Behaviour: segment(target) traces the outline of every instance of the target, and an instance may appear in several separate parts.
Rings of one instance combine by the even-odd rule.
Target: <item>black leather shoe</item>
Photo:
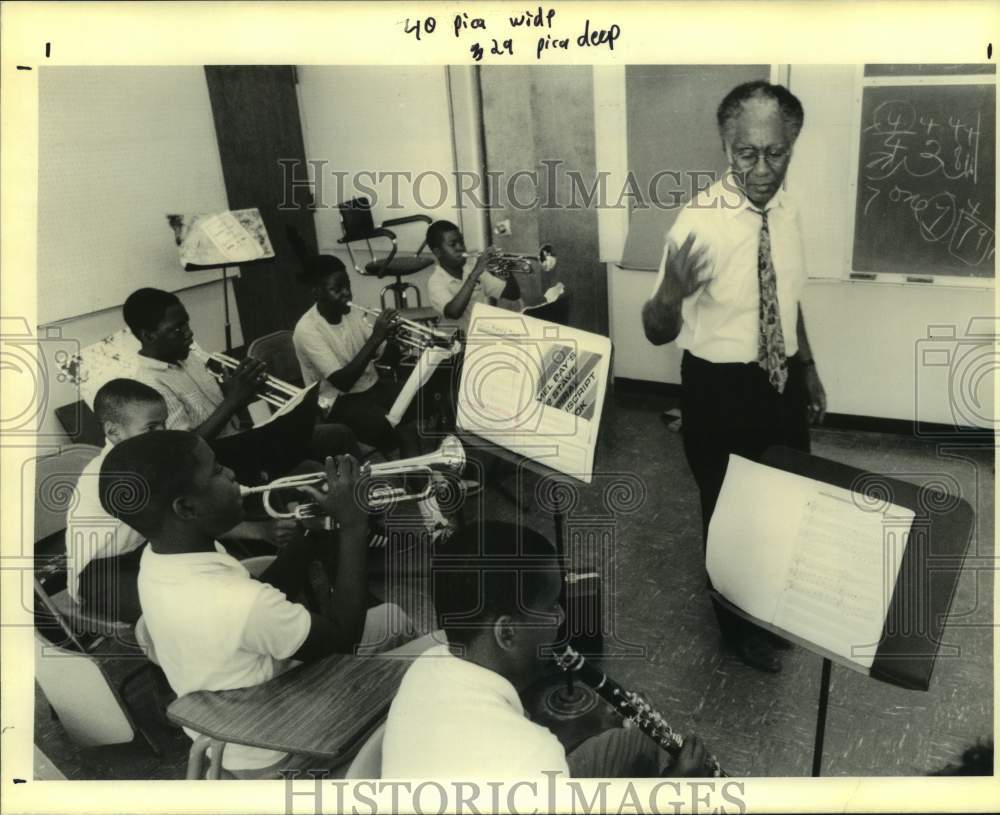
[[[752,634],[735,644],[736,653],[745,664],[760,671],[771,673],[779,673],[782,668],[781,658],[763,636],[756,634]]]

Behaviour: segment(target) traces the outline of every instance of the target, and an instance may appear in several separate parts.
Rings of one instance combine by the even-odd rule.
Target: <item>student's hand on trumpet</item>
[[[235,369],[221,380],[220,387],[225,397],[229,400],[241,406],[251,401],[256,397],[259,390],[265,383],[267,378],[266,365],[262,362],[252,358],[246,358]]]
[[[380,341],[386,339],[395,327],[398,321],[398,315],[396,310],[389,308],[382,311],[373,324],[373,333]]]
[[[352,455],[343,455],[335,457],[328,457],[325,464],[326,480],[323,491],[311,486],[303,486],[299,488],[319,505],[322,514],[333,518],[343,531],[366,531],[368,522],[368,514],[358,497],[357,484],[360,478],[360,465]]]
[[[500,250],[496,247],[492,246],[485,251],[479,254],[475,265],[470,275],[471,279],[478,280],[487,269],[490,259],[500,254]]]

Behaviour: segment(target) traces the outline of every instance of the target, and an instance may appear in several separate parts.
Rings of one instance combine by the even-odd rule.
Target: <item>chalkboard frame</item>
[[[996,88],[997,80],[996,74],[974,73],[926,73],[919,70],[922,66],[915,65],[913,74],[900,73],[867,75],[863,64],[858,64],[856,71],[852,133],[851,164],[848,191],[848,227],[846,238],[849,243],[847,250],[848,255],[846,267],[848,282],[918,286],[933,286],[937,288],[953,288],[994,290],[996,285],[996,263],[993,276],[982,276],[909,274],[887,271],[872,272],[855,269],[854,245],[856,224],[861,131],[865,89],[874,87],[902,86],[906,87],[944,85],[990,85]]]

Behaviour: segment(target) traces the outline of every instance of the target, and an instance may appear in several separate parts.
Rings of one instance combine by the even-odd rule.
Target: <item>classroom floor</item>
[[[591,487],[581,486],[576,506],[567,514],[567,539],[587,540],[589,532],[612,533],[613,547],[605,564],[605,589],[613,592],[614,643],[607,638],[608,650],[621,650],[623,642],[644,649],[644,656],[606,660],[605,669],[623,686],[641,690],[678,733],[699,733],[731,776],[808,776],[811,770],[821,659],[799,648],[785,654],[783,672],[772,676],[752,670],[721,648],[712,610],[704,589],[699,506],[696,489],[684,460],[680,436],[665,427],[659,415],[675,400],[617,387],[604,419],[598,458],[600,473]],[[826,429],[813,431],[814,454],[918,483],[943,475],[953,478],[976,511],[977,524],[948,625],[929,691],[902,690],[838,666],[833,668],[823,767],[824,776],[920,776],[958,759],[965,748],[993,732],[992,605],[993,601],[994,475],[992,450],[944,448],[898,435]],[[156,729],[164,754],[158,758],[143,744],[81,749],[70,743],[39,692],[36,696],[36,744],[69,779],[183,779],[189,741],[179,730]],[[424,629],[432,626],[427,598],[390,577],[388,587]],[[530,479],[525,485],[538,497],[520,519],[551,535],[554,523],[544,505],[554,498]],[[519,510],[490,488],[481,499],[489,517],[516,520]],[[576,551],[585,563],[593,554]]]

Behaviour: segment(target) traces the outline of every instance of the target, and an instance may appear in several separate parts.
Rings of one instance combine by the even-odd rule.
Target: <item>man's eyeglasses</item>
[[[770,167],[780,167],[787,161],[790,155],[790,149],[786,146],[776,146],[760,150],[750,147],[734,149],[732,153],[734,161],[743,168],[749,169],[756,165],[761,156]]]

